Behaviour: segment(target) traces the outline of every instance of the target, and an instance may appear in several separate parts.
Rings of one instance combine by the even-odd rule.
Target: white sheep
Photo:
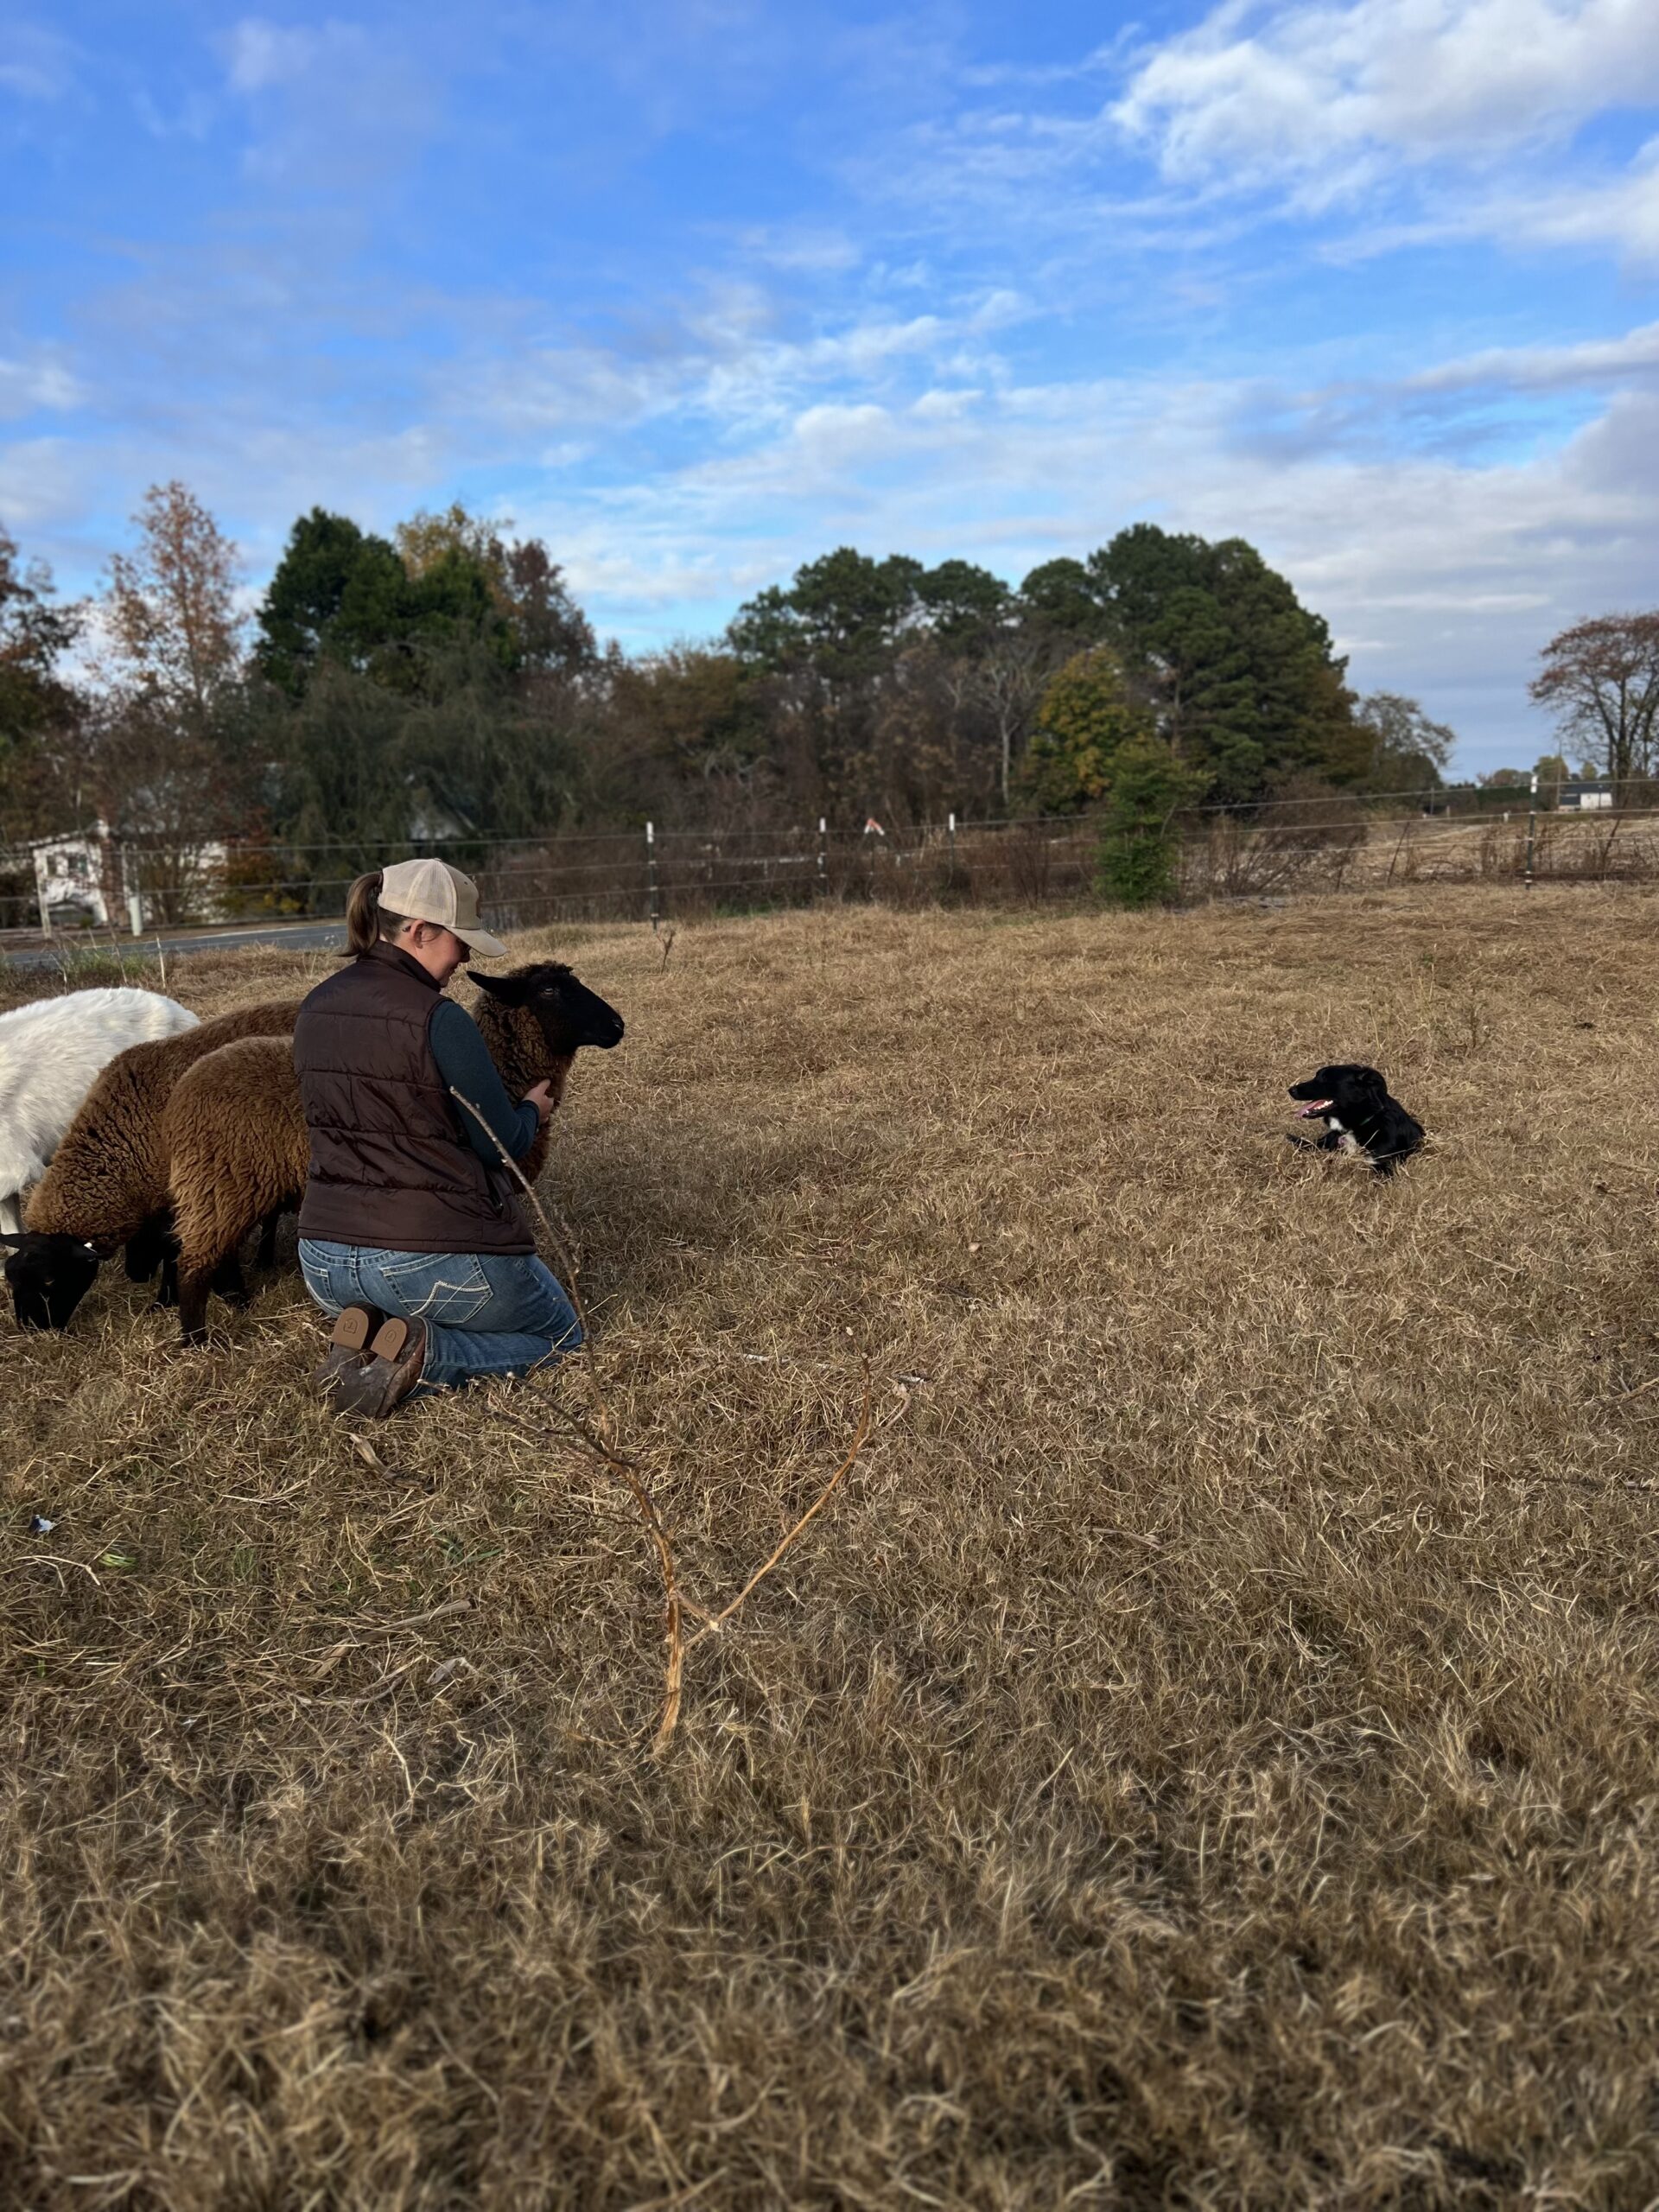
[[[82,990],[26,1005],[0,1015],[0,1234],[15,1235],[22,1229],[21,1194],[40,1179],[100,1071],[118,1053],[133,1045],[173,1036],[195,1027],[199,1018],[182,1005],[158,993],[126,987]]]

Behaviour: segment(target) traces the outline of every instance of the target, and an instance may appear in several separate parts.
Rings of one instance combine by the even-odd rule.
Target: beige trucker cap
[[[440,925],[467,945],[471,950],[489,958],[506,957],[507,945],[481,927],[479,917],[477,887],[472,878],[436,858],[416,858],[397,863],[383,870],[378,905],[391,913]]]

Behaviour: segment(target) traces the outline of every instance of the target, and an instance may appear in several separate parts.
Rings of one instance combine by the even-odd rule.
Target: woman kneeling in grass
[[[302,1003],[295,1031],[295,1058],[310,1141],[309,1173],[299,1219],[301,1265],[309,1294],[335,1319],[330,1348],[318,1380],[337,1410],[383,1418],[411,1395],[455,1387],[481,1376],[520,1374],[581,1344],[582,1331],[563,1288],[540,1260],[500,1154],[523,1158],[554,1107],[547,1083],[537,1083],[514,1105],[474,1020],[442,988],[472,953],[504,957],[507,947],[480,927],[474,880],[441,861],[413,859],[356,880],[346,908],[351,964],[313,990]],[[454,1091],[476,1104],[487,1128],[462,1116]]]

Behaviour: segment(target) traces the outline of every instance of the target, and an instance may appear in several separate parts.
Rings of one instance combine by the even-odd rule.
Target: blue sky
[[[269,9],[57,3],[0,28],[0,521],[71,590],[92,588],[149,483],[182,476],[238,540],[251,590],[264,582],[295,515],[319,502],[378,528],[455,498],[544,536],[601,628],[635,647],[717,630],[743,596],[832,545],[976,559],[1013,578],[1058,552],[1083,553],[1135,518],[1254,541],[1331,622],[1358,688],[1407,690],[1459,731],[1463,766],[1531,761],[1549,734],[1523,696],[1539,645],[1578,616],[1659,600],[1659,0],[1154,0],[1153,5],[889,7],[741,0]]]

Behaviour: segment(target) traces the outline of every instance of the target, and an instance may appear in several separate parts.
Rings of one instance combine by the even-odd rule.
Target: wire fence
[[[53,871],[0,858],[0,930],[51,937],[96,927],[143,933],[161,926],[338,918],[357,874],[418,851],[446,857],[476,876],[483,911],[499,928],[529,928],[567,922],[710,917],[823,902],[1018,906],[1085,899],[1094,894],[1103,830],[1099,817],[1084,815],[831,830],[826,819],[794,827],[713,831],[658,829],[505,839],[207,842],[110,837],[97,830],[51,841]],[[1179,894],[1187,902],[1443,882],[1514,880],[1659,880],[1659,806],[1535,810],[1522,794],[1481,792],[1478,807],[1409,808],[1338,795],[1274,802],[1245,812],[1195,809],[1177,824]]]

